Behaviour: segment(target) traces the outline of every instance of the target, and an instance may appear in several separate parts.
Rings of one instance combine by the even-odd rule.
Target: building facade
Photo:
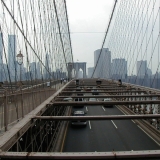
[[[147,73],[147,61],[140,60],[142,61],[137,61],[137,77],[143,78]]]
[[[11,80],[12,81],[16,81],[16,65],[17,67],[16,62],[17,64],[16,59],[17,51],[16,36],[14,35],[8,35],[8,59],[9,73]]]
[[[104,48],[103,47],[102,52],[101,51],[101,49],[99,49],[95,51],[94,52],[94,67],[96,67],[95,73],[94,73],[93,77],[98,78],[98,77],[103,78],[110,78],[111,74],[111,53],[108,48]],[[100,51],[101,52],[101,56],[100,53]],[[98,64],[97,62],[98,60]],[[97,63],[97,67],[96,65]],[[100,58],[99,56],[100,55]]]
[[[88,76],[86,77],[91,78],[94,70],[94,67],[89,67],[88,70]]]
[[[112,62],[112,70],[111,68],[112,72],[111,70],[112,78],[115,79],[126,79],[127,77],[127,61],[125,59],[121,58],[115,58],[117,59],[113,59]]]
[[[3,80],[3,40],[2,42],[3,35],[4,34],[0,33],[0,82],[4,81]]]

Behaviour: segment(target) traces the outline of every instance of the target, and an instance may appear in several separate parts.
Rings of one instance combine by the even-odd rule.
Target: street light
[[[23,57],[24,57],[22,53],[21,52],[20,50],[18,55],[17,53],[17,57],[16,55],[17,59],[17,62],[20,66],[20,82],[21,80],[21,66],[23,63]]]
[[[17,62],[20,66],[20,81],[19,85],[21,93],[21,100],[22,114],[22,119],[24,116],[23,103],[23,93],[22,89],[21,76],[21,66],[23,63],[23,53],[22,55],[21,51],[19,51],[19,55],[18,53],[16,57],[17,57]],[[17,117],[18,115],[18,110],[17,112]]]

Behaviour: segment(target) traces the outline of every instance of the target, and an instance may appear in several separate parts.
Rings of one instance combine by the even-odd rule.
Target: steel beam
[[[123,88],[117,88],[119,87],[115,88],[111,87],[112,88],[93,88],[95,89],[91,88],[93,89],[83,88],[74,88],[70,89],[66,88],[65,91],[73,91],[77,89],[88,90],[92,90],[96,89],[103,90],[114,90],[112,91],[117,90],[123,90],[121,91],[126,90],[133,91],[131,89]],[[131,88],[134,90],[137,90],[133,88]]]
[[[144,158],[147,159],[152,159],[150,158],[159,159],[160,157],[160,150],[148,150],[146,151],[122,151],[104,152],[63,152],[65,153],[61,152],[1,152],[0,154],[0,158],[11,159],[49,159],[131,159],[129,158],[140,159]]]
[[[99,116],[101,115],[97,116],[98,115],[92,116],[36,116],[32,118],[34,119],[50,120],[63,120],[61,121],[66,120],[120,120],[135,119],[155,119],[160,118],[160,114],[150,114],[148,115],[107,115]]]
[[[97,91],[97,93],[139,93],[146,92],[148,91],[142,90],[129,90],[119,91],[117,88],[117,91]],[[61,93],[73,94],[74,93],[92,93],[95,91],[62,91]]]
[[[53,105],[58,106],[80,106],[85,105],[83,106],[90,105],[131,105],[136,104],[134,105],[139,104],[160,104],[160,100],[143,100],[141,101],[106,101],[108,102],[104,101],[89,101],[85,102],[87,101],[83,101],[79,102],[81,101],[70,102],[64,101],[66,102],[60,101],[54,102]]]
[[[143,95],[89,95],[85,96],[87,95],[81,96],[69,96],[69,97],[70,97],[73,98],[128,98],[132,97],[132,98],[137,97],[141,98],[139,97],[160,97],[160,94],[145,94]],[[62,96],[57,96],[57,98],[68,98],[68,97],[68,96]]]

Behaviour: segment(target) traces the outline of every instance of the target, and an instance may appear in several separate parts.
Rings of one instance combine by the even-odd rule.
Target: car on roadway
[[[70,97],[66,97],[68,98],[64,98],[63,101],[72,101],[74,100]]]
[[[97,101],[97,99],[95,98],[89,98],[89,101]]]
[[[71,123],[72,126],[84,126],[84,128],[87,124],[87,121],[85,120],[72,120]],[[83,111],[74,111],[72,114],[72,116],[85,116],[86,113]]]
[[[110,98],[106,98],[102,100],[105,102],[108,102],[113,100]],[[113,107],[113,105],[111,104],[105,104],[104,107]]]
[[[82,98],[75,98],[74,101],[77,102],[81,102],[85,100]],[[72,106],[75,107],[79,107],[83,108],[85,106],[83,105],[79,106]]]

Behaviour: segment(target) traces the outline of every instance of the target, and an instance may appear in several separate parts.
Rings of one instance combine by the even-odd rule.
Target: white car
[[[97,101],[97,99],[95,98],[89,98],[89,101]]]
[[[87,121],[85,120],[72,120],[71,123],[72,126],[86,126],[87,125]],[[85,116],[86,113],[83,111],[75,111],[71,114],[74,116]]]
[[[70,97],[66,98],[64,98],[63,101],[72,101],[74,100]]]

